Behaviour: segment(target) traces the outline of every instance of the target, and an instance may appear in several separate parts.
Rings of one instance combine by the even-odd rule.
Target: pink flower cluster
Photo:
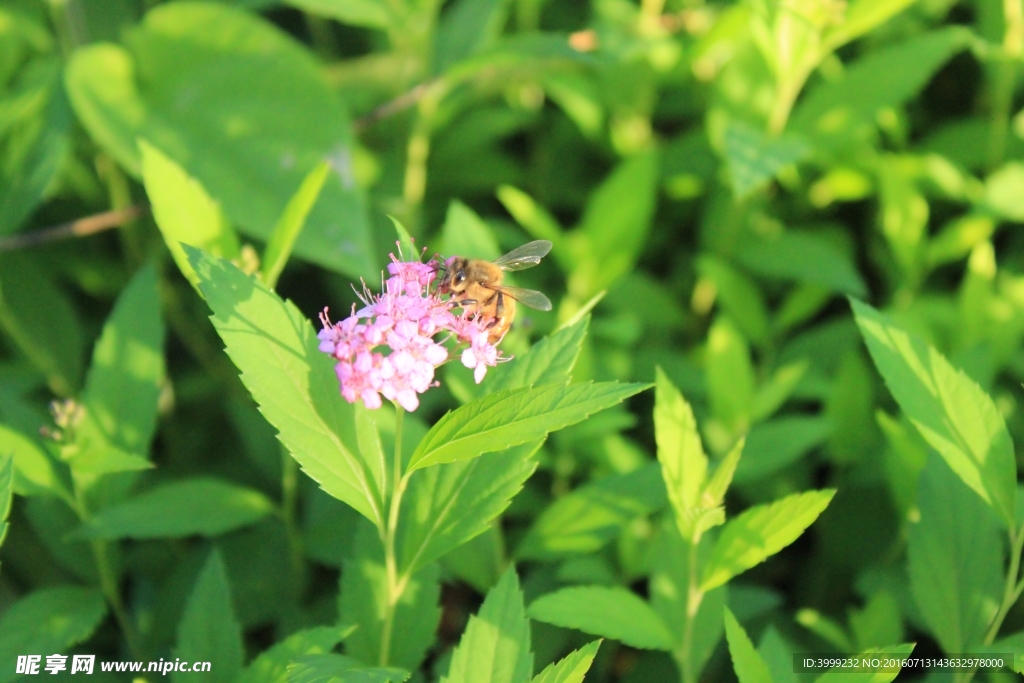
[[[431,286],[437,276],[437,262],[401,261],[393,256],[383,294],[374,295],[364,286],[361,297],[365,306],[340,322],[331,324],[326,310],[319,316],[324,328],[318,333],[320,350],[337,358],[336,372],[340,381],[342,395],[350,404],[361,399],[368,408],[375,409],[381,406],[381,396],[396,402],[408,411],[413,411],[420,405],[418,396],[434,385],[434,370],[449,359],[448,349],[433,336],[445,332],[458,342],[468,344],[461,357],[463,364],[473,370],[476,383],[482,382],[488,367],[494,367],[500,359],[496,346],[489,343],[487,321],[452,314],[450,302],[443,300]]]

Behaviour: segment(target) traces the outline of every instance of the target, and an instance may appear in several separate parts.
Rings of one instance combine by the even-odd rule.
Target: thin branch
[[[0,239],[0,252],[11,251],[60,240],[91,235],[120,226],[148,211],[149,207],[145,205],[134,205],[122,209],[109,211],[34,231]]]
[[[376,122],[394,115],[418,103],[427,93],[436,81],[429,81],[419,85],[374,109],[365,115],[356,119],[353,124],[354,130],[358,133],[364,132]]]

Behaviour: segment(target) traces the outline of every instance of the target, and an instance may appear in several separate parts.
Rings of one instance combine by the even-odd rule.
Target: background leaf
[[[209,556],[186,603],[184,612],[178,626],[175,656],[188,661],[201,661],[218,662],[218,667],[211,666],[210,680],[221,682],[233,681],[242,668],[243,652],[242,636],[232,605],[231,594],[222,560],[218,551],[214,550]],[[173,677],[176,681],[187,680],[192,672],[173,672]]]
[[[646,602],[631,592],[620,587],[584,586],[567,588],[543,596],[531,604],[528,613],[533,619],[617,640],[634,647],[645,649],[670,650],[673,645],[672,638],[665,624]]]

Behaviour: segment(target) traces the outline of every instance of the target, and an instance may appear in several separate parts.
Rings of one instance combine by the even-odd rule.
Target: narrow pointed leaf
[[[310,323],[292,303],[283,301],[254,278],[246,275],[231,264],[194,249],[185,248],[200,279],[200,288],[213,312],[212,321],[225,344],[227,352],[241,371],[241,378],[259,405],[261,412],[278,431],[278,436],[305,471],[331,495],[348,504],[376,524],[382,521],[382,485],[384,474],[379,462],[363,459],[356,446],[353,407],[340,396],[337,377],[329,357],[318,350],[319,342]]]
[[[479,612],[470,618],[465,631],[453,654],[447,676],[442,678],[442,683],[518,683],[529,680],[533,666],[533,657],[530,651],[530,626],[525,613],[523,597],[514,568],[510,567],[496,586],[489,591]]]
[[[725,629],[734,670],[740,683],[774,683],[766,663],[754,647],[746,632],[729,609],[725,608],[724,613]]]
[[[682,395],[659,368],[656,377],[656,395],[654,415],[657,453],[669,498],[675,511],[677,522],[684,537],[690,537],[693,530],[693,516],[700,503],[699,496],[706,479],[708,460],[703,449],[692,410]]]
[[[260,492],[250,488],[211,478],[196,478],[162,485],[98,512],[77,533],[81,537],[114,539],[121,538],[149,539],[154,538],[179,538],[197,535],[213,537],[253,524],[275,511],[273,503]]]
[[[825,510],[835,493],[834,489],[793,494],[770,504],[753,507],[727,523],[717,541],[700,587],[706,591],[726,583],[731,578],[764,561],[797,539],[817,518]]]
[[[669,650],[673,647],[673,640],[667,626],[653,609],[637,595],[621,587],[587,586],[567,588],[545,595],[531,604],[529,614],[531,618],[553,624],[620,641],[631,646],[644,649]]]
[[[903,330],[878,311],[855,300],[851,300],[856,319],[875,364],[900,407],[922,435],[964,482],[994,508],[1005,524],[1013,528],[1017,482],[1016,461],[1012,442],[1002,416],[992,399],[967,375],[953,367],[944,357],[918,337]]]
[[[580,649],[576,650],[557,662],[553,663],[532,679],[532,683],[583,683],[586,674],[590,668],[601,644],[600,640],[592,642]]]
[[[232,683],[242,667],[243,657],[242,635],[232,604],[231,594],[224,566],[218,551],[214,550],[201,571],[186,605],[177,630],[177,642],[174,652],[176,656],[187,661],[208,661],[213,663],[208,680],[218,683]],[[191,672],[173,672],[172,679],[176,682],[184,683],[192,676]]]
[[[586,315],[583,319],[546,337],[536,344],[525,354],[512,362],[500,365],[492,371],[493,377],[483,385],[486,393],[493,393],[508,389],[568,382],[580,353],[590,322],[590,317]]]
[[[410,471],[438,464],[474,458],[480,455],[537,440],[549,433],[581,421],[593,413],[606,409],[643,390],[650,385],[612,382],[588,383],[569,385],[560,384],[505,390],[482,398],[447,414],[438,421],[419,444],[409,463]]]
[[[262,268],[263,280],[273,290],[290,256],[296,241],[306,222],[307,218],[318,198],[331,170],[329,163],[325,161],[316,166],[306,177],[286,206],[282,215],[270,236],[263,258]]]

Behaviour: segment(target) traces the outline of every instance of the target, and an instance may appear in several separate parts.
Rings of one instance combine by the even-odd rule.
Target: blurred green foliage
[[[101,660],[212,659],[215,681],[285,681],[338,680],[358,661],[371,681],[412,673],[414,681],[475,681],[488,647],[508,662],[490,681],[582,681],[625,683],[712,680],[793,682],[792,652],[858,652],[916,642],[916,653],[963,652],[980,646],[1024,653],[1017,570],[1023,536],[1013,443],[1024,440],[1024,113],[1019,85],[1024,48],[1022,0],[0,0],[0,683],[15,679],[13,657],[32,651],[96,653]],[[415,445],[448,409],[549,378],[565,402],[587,381],[658,382],[657,389],[550,435],[548,426],[480,459],[423,470],[404,507],[400,557],[410,577],[390,658],[378,639],[386,558],[377,555],[374,501],[344,486],[336,456],[395,447],[395,413],[387,406],[372,421],[341,409],[327,427],[307,420],[336,388],[329,363],[283,365],[314,377],[309,409],[289,430],[255,404],[235,369],[259,369],[262,357],[233,355],[227,290],[206,290],[215,319],[198,291],[219,267],[237,288],[257,285],[182,248],[186,242],[260,277],[267,324],[295,331],[291,352],[315,345],[302,326],[327,305],[338,315],[356,302],[350,283],[377,284],[396,235],[389,215],[404,224],[403,250],[493,258],[534,238],[555,244],[541,267],[509,278],[554,300],[551,314],[523,309],[502,348],[518,358],[477,384],[459,363],[446,364],[418,412],[405,417],[404,457],[428,463],[448,442]],[[669,414],[703,458],[672,464],[654,422]],[[488,641],[491,626],[533,645]],[[264,396],[285,396],[289,388],[267,382]],[[753,534],[763,542],[758,554],[739,543]],[[450,447],[451,460],[480,455]]]

